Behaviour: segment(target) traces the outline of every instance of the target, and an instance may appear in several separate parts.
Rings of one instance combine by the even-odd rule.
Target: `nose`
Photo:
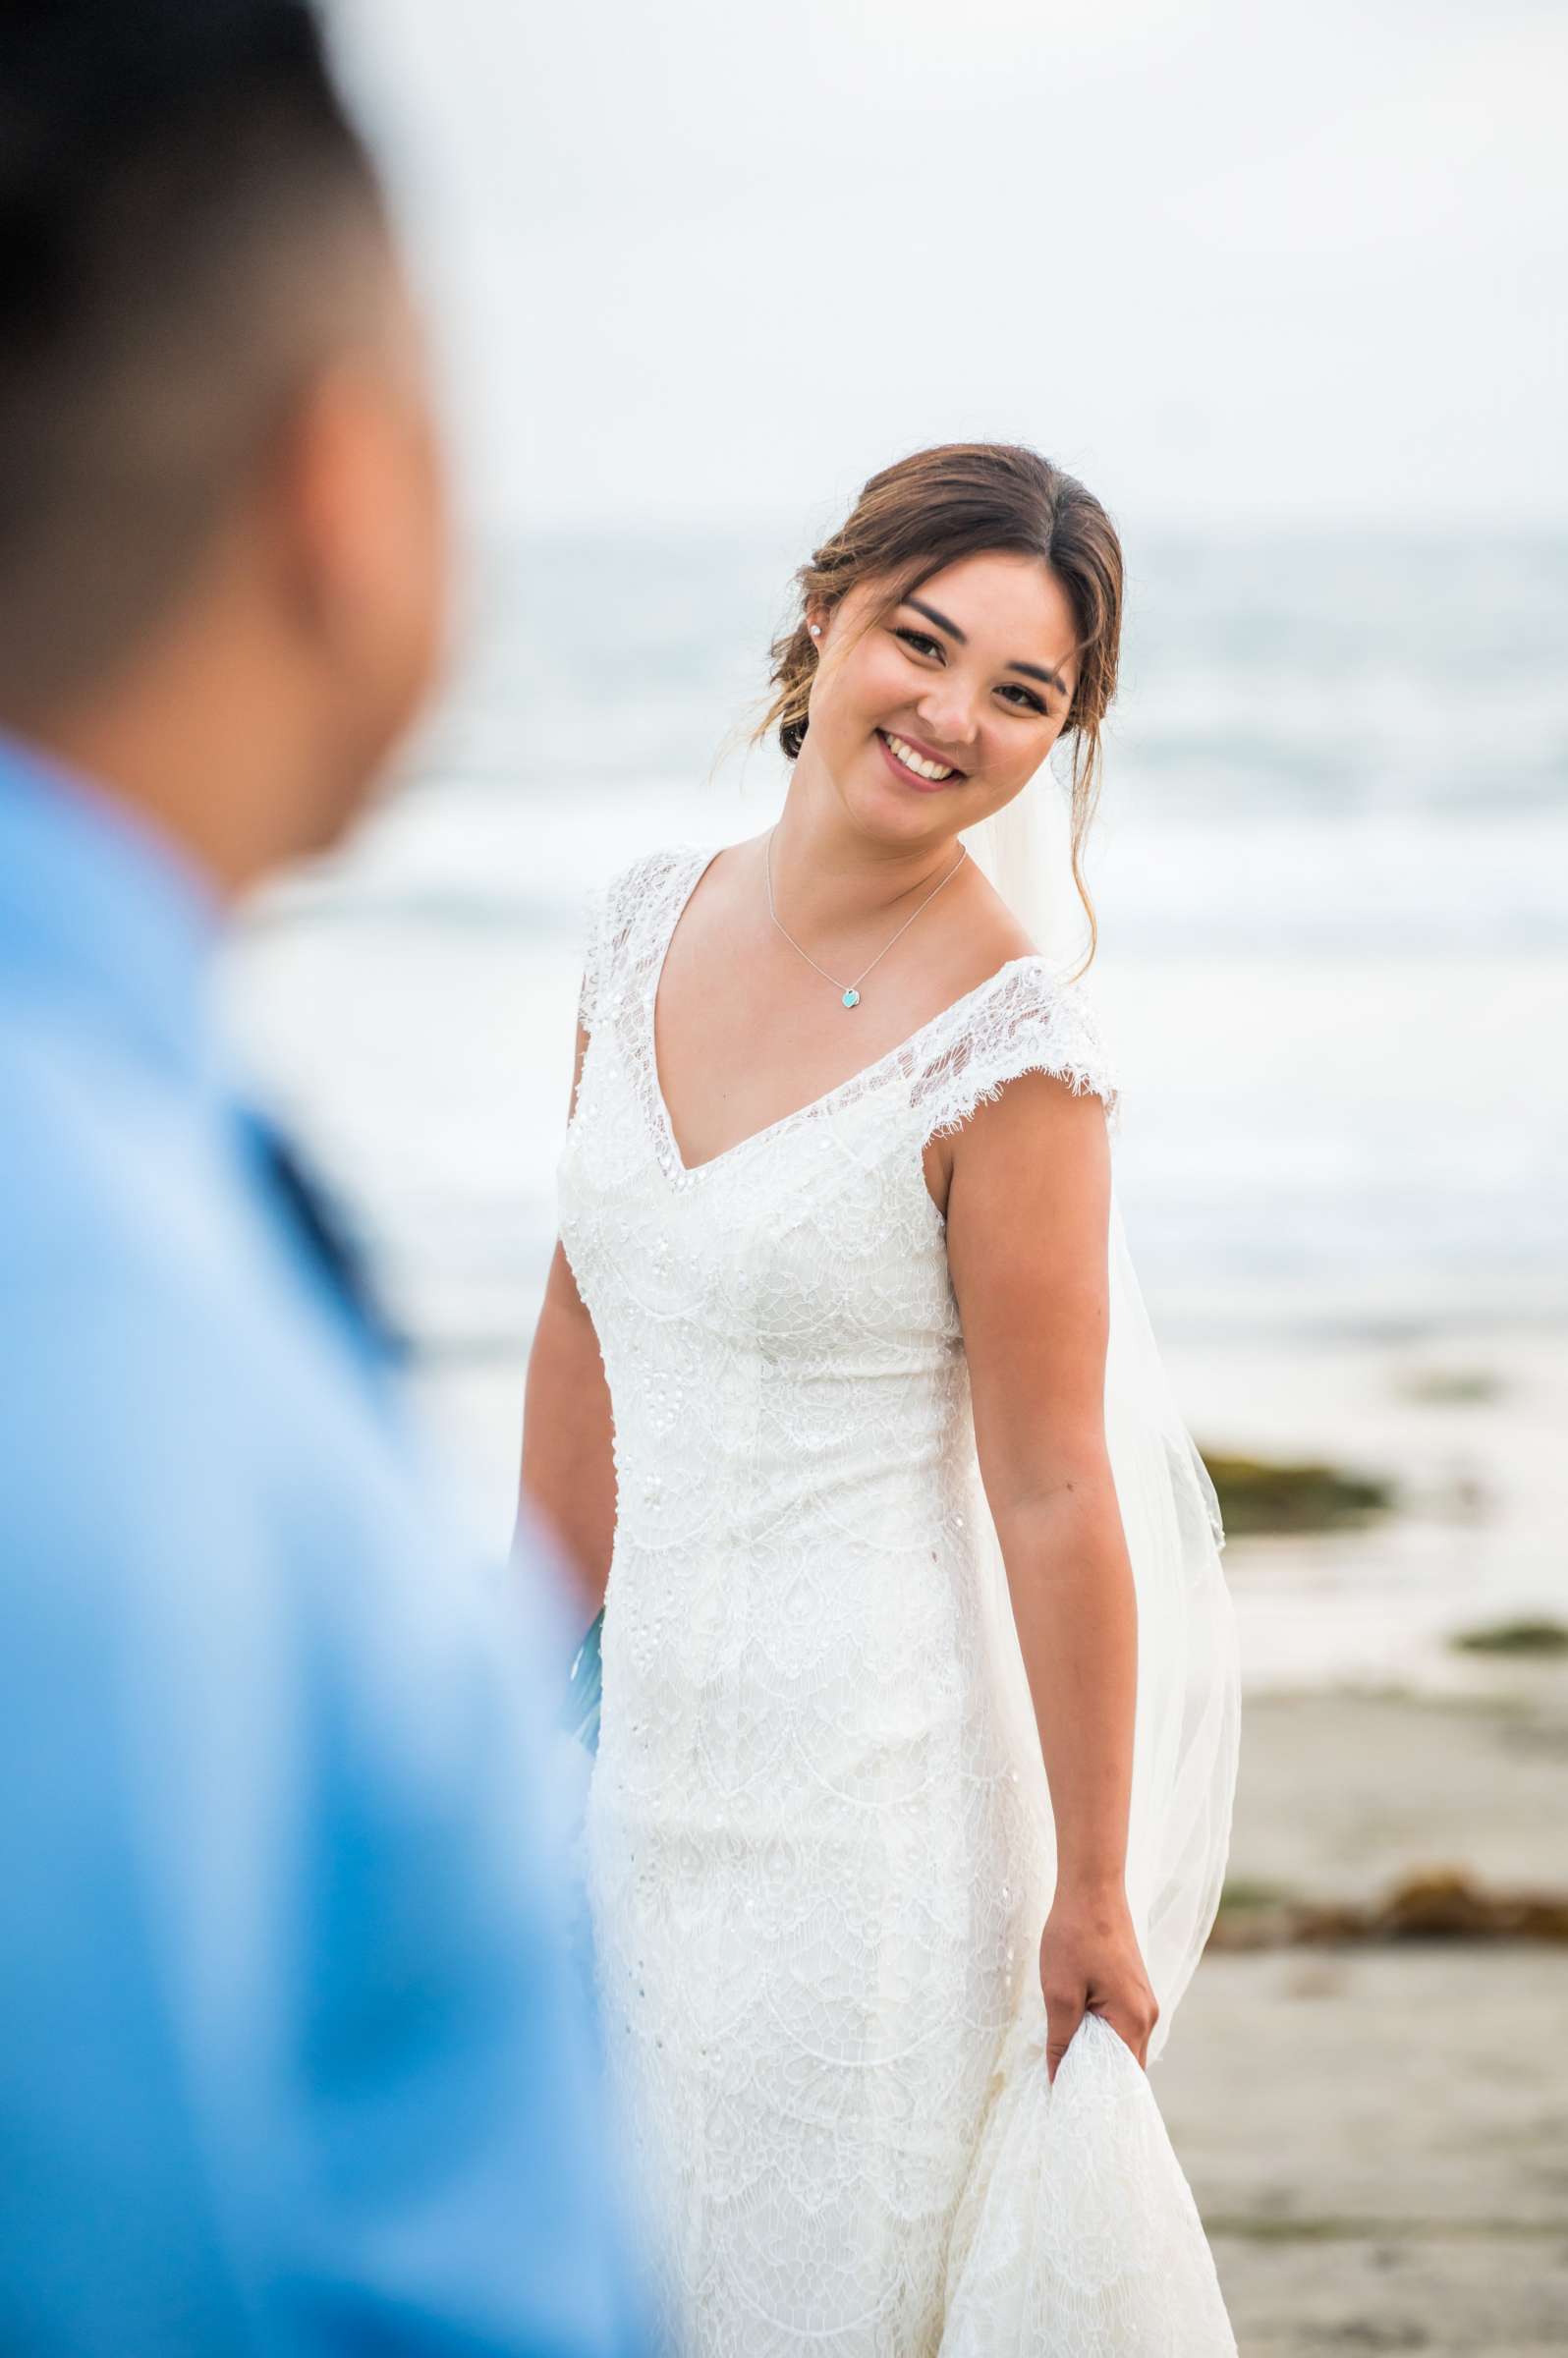
[[[964,758],[972,755],[979,736],[979,721],[975,706],[975,694],[951,671],[931,681],[915,705],[923,728],[933,743],[951,752],[963,767],[970,764]]]

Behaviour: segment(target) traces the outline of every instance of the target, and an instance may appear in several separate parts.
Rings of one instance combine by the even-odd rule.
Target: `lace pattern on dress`
[[[585,891],[581,904],[582,916],[580,934],[585,946],[578,1004],[578,1023],[589,1035],[596,1029],[599,1015],[600,978],[604,970],[603,937],[612,897],[622,879],[616,878],[607,883],[597,880]]]
[[[1103,1100],[1108,1124],[1114,1133],[1120,1126],[1120,1096],[1086,995],[1075,985],[1054,982],[1043,959],[1010,961],[954,1011],[955,1023],[942,1025],[938,1039],[927,1042],[913,1079],[911,1101],[921,1115],[921,1140],[955,1134],[982,1102],[997,1100],[1008,1081],[1033,1070],[1064,1080],[1075,1095],[1094,1094]]]

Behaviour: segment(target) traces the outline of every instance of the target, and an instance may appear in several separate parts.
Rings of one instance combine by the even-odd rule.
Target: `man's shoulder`
[[[194,1499],[211,1477],[245,1495],[284,1500],[319,1475],[318,1490],[352,1493],[391,1456],[351,1364],[292,1262],[290,1239],[251,1187],[214,1105],[151,1080],[88,1043],[0,1021],[0,1126],[11,1145],[0,1173],[0,1286],[7,1303],[7,1350],[0,1357],[0,1470],[11,1511],[29,1495],[40,1508],[58,1509],[55,1475],[74,1461],[103,1515],[169,1506],[158,1487],[178,1480]]]
[[[31,1018],[0,1005],[0,1124],[8,1145],[0,1174],[0,1257],[18,1278],[59,1252],[82,1258],[153,1248],[161,1232],[178,1233],[188,1207],[183,1200],[209,1182],[200,1149],[200,1121],[195,1100],[71,1020],[69,1011],[48,1011]],[[145,1217],[161,1201],[166,1215]]]

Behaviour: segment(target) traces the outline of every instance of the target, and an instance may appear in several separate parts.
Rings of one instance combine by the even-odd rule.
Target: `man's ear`
[[[305,633],[318,642],[352,633],[384,556],[382,506],[391,450],[386,399],[362,364],[340,358],[324,365],[301,390],[283,421],[274,443],[268,484],[277,530],[277,548],[285,594]]]

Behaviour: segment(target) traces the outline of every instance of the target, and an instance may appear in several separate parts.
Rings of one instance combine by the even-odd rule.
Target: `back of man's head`
[[[353,307],[353,254],[384,231],[375,174],[336,93],[309,0],[6,0],[0,15],[0,718],[23,727],[112,675],[180,593],[219,519]]]

